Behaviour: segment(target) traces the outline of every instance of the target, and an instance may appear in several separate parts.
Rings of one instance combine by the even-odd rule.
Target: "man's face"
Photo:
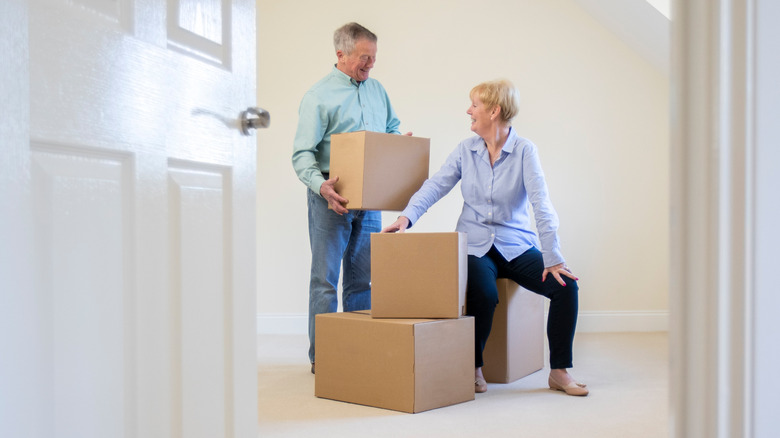
[[[337,67],[338,69],[357,81],[361,82],[368,79],[370,70],[372,69],[376,58],[377,47],[376,43],[365,39],[361,39],[356,42],[354,50],[348,55],[341,51],[337,51],[338,62]]]

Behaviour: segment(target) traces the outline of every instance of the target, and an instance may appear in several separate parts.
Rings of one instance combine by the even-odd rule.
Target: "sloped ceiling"
[[[646,0],[572,0],[635,51],[666,76],[669,76],[670,60],[670,19],[656,8],[660,5],[660,9],[667,13],[669,3],[658,0],[653,1],[654,6]]]

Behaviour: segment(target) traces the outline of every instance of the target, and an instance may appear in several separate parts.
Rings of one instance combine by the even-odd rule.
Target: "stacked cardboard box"
[[[465,303],[468,259],[467,252],[467,237],[466,233],[451,232],[447,233],[419,233],[375,234],[371,235],[372,308],[371,313],[374,318],[456,318],[465,315]]]
[[[319,397],[412,413],[428,410],[474,399],[473,374],[473,341],[474,331],[473,318],[451,319],[374,319],[366,312],[347,312],[316,315],[316,336],[317,365],[315,379],[315,395]]]
[[[474,318],[465,317],[466,235],[461,233],[372,234],[372,311],[322,314],[316,317],[316,338],[317,364],[315,380],[315,396],[414,413],[467,401],[474,399]]]

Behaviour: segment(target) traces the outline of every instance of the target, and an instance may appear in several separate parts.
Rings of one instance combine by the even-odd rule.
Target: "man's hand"
[[[320,188],[320,195],[327,200],[330,207],[336,214],[342,215],[349,212],[345,207],[348,202],[348,199],[342,197],[336,192],[334,187],[339,178],[340,177],[336,176],[329,179],[322,184]]]

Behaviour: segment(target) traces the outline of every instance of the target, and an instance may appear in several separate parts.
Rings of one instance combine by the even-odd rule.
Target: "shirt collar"
[[[502,151],[508,153],[512,153],[517,145],[519,138],[514,128],[510,125],[510,131],[503,147],[502,146]],[[476,137],[480,140],[474,142],[470,145],[470,149],[475,152],[480,153],[486,150],[484,140],[478,137]]]
[[[518,137],[514,128],[510,125],[510,131],[508,135],[507,139],[502,149],[508,153],[512,153],[514,150],[518,142]]]
[[[338,80],[342,82],[346,85],[348,83],[356,87],[359,87],[361,83],[355,80],[345,73],[338,69],[336,64],[334,64],[333,69],[331,74],[338,78]]]

